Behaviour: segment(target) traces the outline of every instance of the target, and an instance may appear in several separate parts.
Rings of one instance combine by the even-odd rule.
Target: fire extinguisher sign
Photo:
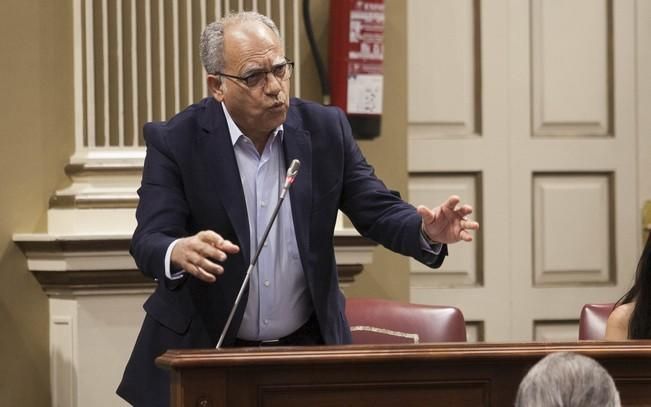
[[[383,78],[383,44],[384,22],[384,5],[382,1],[360,0],[354,2],[350,15],[348,67],[347,94],[347,112],[354,114],[382,114]]]

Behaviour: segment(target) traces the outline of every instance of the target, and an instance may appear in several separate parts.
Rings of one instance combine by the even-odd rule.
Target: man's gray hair
[[[257,12],[247,11],[227,15],[216,21],[209,24],[204,30],[200,39],[200,53],[201,61],[207,73],[212,74],[219,72],[223,72],[225,64],[224,57],[224,28],[229,25],[236,23],[247,22],[258,22],[263,24],[270,28],[280,39],[280,33],[274,22],[268,17]]]
[[[606,370],[593,359],[586,356],[568,352],[559,352],[548,355],[531,368],[520,384],[517,395],[515,407],[588,407],[592,406],[607,407],[621,407],[619,394],[612,378]]]

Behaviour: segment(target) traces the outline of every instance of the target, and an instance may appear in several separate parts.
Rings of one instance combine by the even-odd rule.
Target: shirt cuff
[[[423,231],[421,229],[420,238],[420,243],[421,249],[427,252],[435,255],[439,255],[441,253],[443,245],[442,243],[436,242],[429,243],[426,239]]]
[[[175,240],[169,245],[165,255],[164,265],[165,269],[165,275],[167,279],[173,280],[177,280],[183,277],[186,272],[182,269],[173,270],[175,271],[172,275],[171,264],[171,254],[173,249],[176,244],[180,239]]]

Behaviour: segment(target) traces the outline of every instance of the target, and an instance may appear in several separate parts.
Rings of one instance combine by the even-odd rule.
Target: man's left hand
[[[453,195],[436,208],[430,209],[424,206],[418,206],[417,211],[422,216],[422,230],[432,241],[445,244],[457,242],[461,240],[471,242],[473,238],[469,231],[479,229],[478,222],[470,220],[469,217],[473,210],[471,206],[465,204],[459,206],[460,198]]]

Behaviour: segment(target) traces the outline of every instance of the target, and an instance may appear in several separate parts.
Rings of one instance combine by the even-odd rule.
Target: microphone
[[[288,169],[284,185],[282,190],[280,194],[280,198],[281,202],[284,199],[285,195],[289,188],[293,183],[300,167],[300,160],[294,159],[291,163]]]
[[[300,167],[300,161],[297,159],[293,159],[288,169],[284,184],[280,193],[278,201],[261,239],[258,243],[256,251],[252,260],[247,270],[246,274],[225,325],[222,331],[216,347],[216,350],[220,348],[232,321],[235,312],[241,300],[245,288],[248,284],[252,270],[256,266],[260,253],[278,214],[281,205],[290,187],[293,183]]]

